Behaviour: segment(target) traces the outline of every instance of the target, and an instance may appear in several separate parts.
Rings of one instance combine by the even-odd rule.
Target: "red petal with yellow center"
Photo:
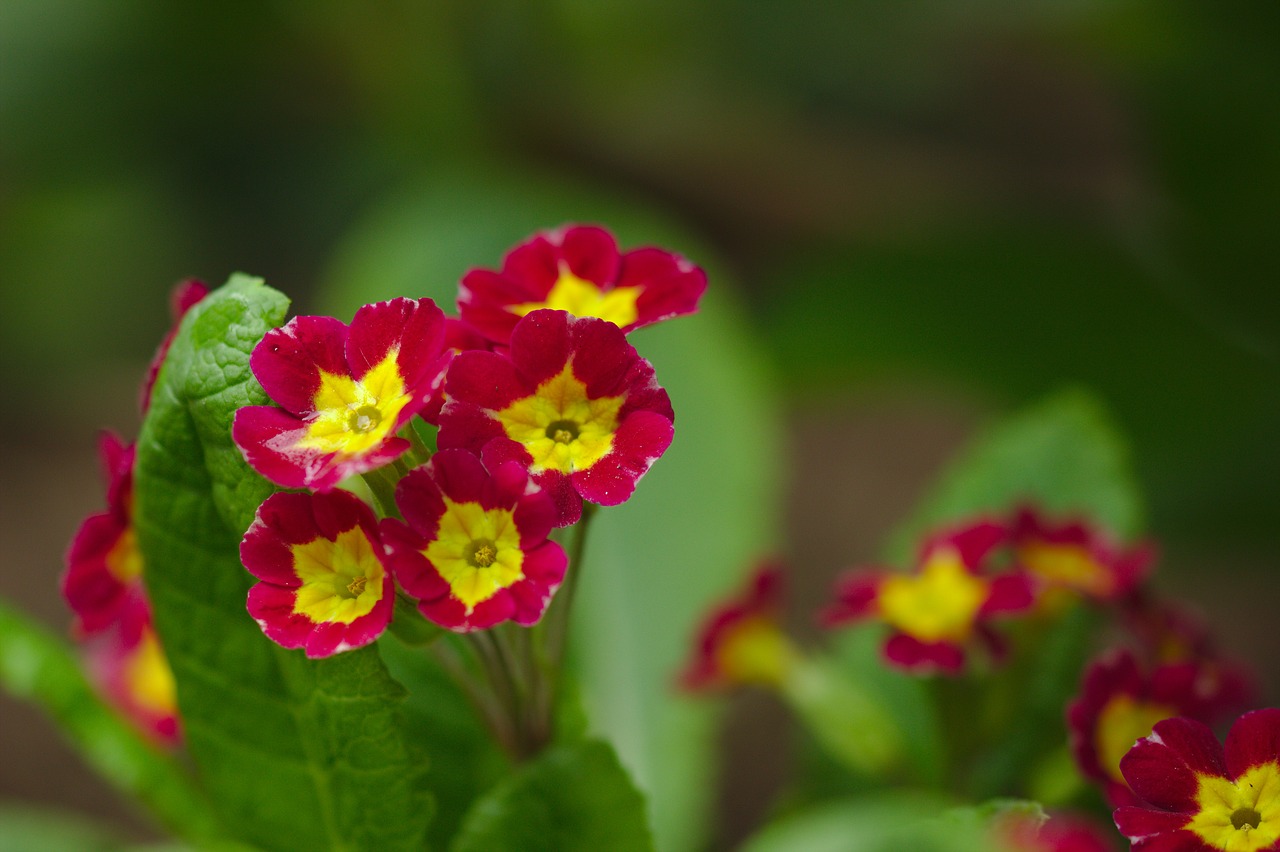
[[[698,629],[691,657],[678,678],[681,688],[690,691],[718,689],[747,682],[740,676],[745,672],[756,673],[767,672],[771,676],[785,665],[784,657],[790,654],[778,623],[781,615],[784,578],[782,563],[767,561],[758,566],[741,592],[711,608]],[[726,645],[742,638],[756,646],[748,650],[757,653],[762,650],[765,655],[777,659],[755,660],[747,667],[733,665],[735,654],[726,652]]]
[[[604,505],[615,505],[629,498],[637,482],[671,443],[673,414],[667,394],[656,382],[651,364],[640,358],[617,327],[600,319],[579,319],[561,311],[535,311],[519,322],[512,335],[509,355],[487,352],[461,352],[450,367],[446,388],[449,399],[440,415],[439,447],[464,449],[483,455],[490,468],[512,460],[524,466],[553,498],[559,510],[558,526],[572,524],[581,513],[581,498]]]
[[[252,467],[270,480],[285,487],[329,491],[343,479],[385,465],[403,453],[410,444],[395,434],[426,407],[440,389],[445,369],[454,353],[444,350],[445,326],[443,314],[430,299],[413,300],[401,298],[361,307],[349,327],[329,317],[297,317],[283,327],[267,333],[251,354],[250,365],[269,396],[281,407],[249,406],[237,412],[231,435]]]
[[[1268,708],[1245,713],[1237,720],[1230,730],[1225,742],[1225,767],[1230,778],[1238,778],[1251,768],[1280,759],[1280,709]]]
[[[240,545],[241,559],[247,570],[260,580],[248,593],[248,610],[269,638],[286,648],[305,648],[308,657],[319,658],[370,643],[382,633],[391,619],[394,602],[394,585],[372,510],[360,500],[344,490],[322,494],[278,493],[265,500]]]
[[[628,331],[668,318],[695,312],[707,285],[703,271],[678,255],[650,246],[620,254],[614,237],[602,228],[587,226],[569,226],[537,235],[509,252],[500,271],[480,269],[467,272],[462,281],[459,303],[461,319],[498,344],[506,343],[520,317],[540,308],[564,310],[581,317],[599,317]]]
[[[564,574],[567,560],[562,547],[547,540],[556,513],[548,495],[530,486],[527,474],[518,464],[499,467],[491,475],[479,458],[463,450],[445,449],[403,478],[397,487],[396,500],[405,521],[385,520],[382,528],[397,579],[408,594],[418,599],[420,612],[435,623],[458,632],[483,629],[509,619],[526,626],[538,622]]]

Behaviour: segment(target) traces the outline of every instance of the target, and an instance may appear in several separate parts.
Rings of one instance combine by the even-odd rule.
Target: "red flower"
[[[1122,774],[1142,803],[1118,808],[1113,815],[1117,826],[1139,852],[1257,852],[1280,849],[1280,709],[1269,708],[1246,713],[1230,728],[1224,748],[1206,725],[1193,719],[1175,718],[1157,722],[1151,735],[1138,741],[1121,760]]]
[[[748,684],[776,687],[781,683],[796,652],[780,627],[783,586],[782,564],[767,562],[756,568],[743,591],[713,608],[699,627],[693,655],[677,680],[683,689],[695,692]]]
[[[614,237],[604,229],[586,226],[568,226],[536,235],[512,250],[505,258],[501,271],[479,269],[468,272],[462,280],[459,305],[461,319],[500,345],[507,342],[519,318],[542,308],[567,311],[579,317],[597,317],[613,323],[626,332],[661,320],[695,312],[707,284],[704,272],[681,257],[657,248],[642,248],[620,253]]]
[[[983,572],[985,561],[995,548],[1005,541],[1006,529],[999,524],[984,521],[933,537],[925,545],[916,569],[909,573],[875,570],[852,572],[839,581],[836,602],[821,614],[827,627],[872,618],[887,623],[893,630],[883,650],[888,661],[909,671],[957,674],[963,669],[967,647],[977,638],[996,657],[1002,650],[1001,642],[986,623],[997,615],[1025,610],[1034,603],[1029,578],[1020,571],[991,576]]]
[[[100,437],[99,454],[107,486],[107,511],[89,516],[80,526],[66,555],[67,569],[62,578],[62,594],[76,616],[76,631],[82,635],[100,632],[118,621],[132,604],[146,598],[141,579],[143,560],[137,544],[132,522],[134,445],[122,443],[114,434],[107,432]]]
[[[119,709],[137,728],[163,745],[175,745],[180,738],[174,677],[152,627],[150,612],[144,599],[135,598],[109,629],[94,636],[85,648],[88,673],[110,703]]]
[[[449,370],[446,386],[449,399],[440,415],[439,447],[467,449],[482,456],[490,470],[507,461],[516,461],[529,470],[536,482],[550,493],[557,506],[557,527],[572,524],[581,516],[582,498],[606,506],[627,501],[640,478],[672,442],[674,416],[667,393],[656,382],[652,366],[635,352],[616,325],[594,318],[576,318],[562,311],[535,311],[519,322],[512,334],[509,357],[495,352],[467,351],[458,355]]]
[[[1010,541],[1017,564],[1031,575],[1047,590],[1070,590],[1099,601],[1113,600],[1132,592],[1147,575],[1154,557],[1154,550],[1149,544],[1126,550],[1119,548],[1100,530],[1080,520],[1054,525],[1031,508],[1022,508],[1016,515],[1010,533]]]
[[[179,283],[170,295],[170,310],[173,321],[172,327],[160,344],[149,365],[140,393],[140,407],[144,415],[148,409],[152,391],[160,368],[176,334],[181,320],[189,310],[209,293],[208,286],[195,279],[191,279]]]
[[[319,494],[276,493],[262,504],[242,541],[240,551],[245,568],[261,581],[249,589],[248,610],[268,637],[285,648],[305,648],[307,657],[319,658],[366,645],[378,637],[391,620],[395,596],[394,583],[387,567],[375,516],[366,504],[346,491]]]
[[[1067,707],[1067,720],[1073,754],[1083,774],[1099,783],[1112,803],[1118,805],[1133,801],[1120,770],[1120,760],[1135,741],[1149,733],[1156,722],[1174,716],[1192,716],[1207,720],[1213,697],[1202,695],[1199,688],[1201,672],[1193,663],[1164,664],[1145,674],[1130,651],[1117,649],[1107,653],[1087,667],[1079,696]]]
[[[309,316],[297,317],[283,327],[267,333],[251,354],[251,369],[268,394],[280,406],[248,406],[237,411],[232,436],[251,466],[265,477],[284,487],[328,491],[347,477],[390,463],[409,448],[409,442],[395,434],[426,406],[439,385],[451,354],[444,351],[444,316],[431,300],[396,299],[361,307],[349,327],[334,318]]]
[[[426,464],[409,472],[397,485],[396,500],[405,521],[383,520],[383,531],[395,575],[406,592],[419,600],[419,610],[434,623],[459,632],[488,628],[508,619],[526,627],[537,623],[564,576],[568,559],[562,547],[547,539],[556,514],[550,497],[530,484],[526,471],[510,462],[489,473],[479,458],[465,451],[445,449],[434,455]]]

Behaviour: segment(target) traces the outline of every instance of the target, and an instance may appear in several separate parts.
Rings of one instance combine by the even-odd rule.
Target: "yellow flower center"
[[[716,661],[726,680],[732,683],[776,687],[781,686],[796,652],[790,642],[772,619],[756,616],[747,618],[727,629],[716,652]]]
[[[618,416],[624,397],[588,398],[585,385],[574,376],[571,360],[560,373],[541,383],[532,395],[520,399],[495,414],[509,437],[525,445],[533,460],[532,471],[536,473],[548,469],[569,473],[588,468],[610,451],[618,424]]]
[[[1175,709],[1163,705],[1139,701],[1127,694],[1120,694],[1110,699],[1101,710],[1095,730],[1095,746],[1101,768],[1114,780],[1125,783],[1119,767],[1120,761],[1139,739],[1150,735],[1155,723],[1179,715]]]
[[[176,692],[173,674],[152,631],[145,630],[138,646],[133,649],[125,666],[124,677],[126,687],[135,702],[143,709],[156,715],[164,715],[176,712]]]
[[[1054,585],[1064,586],[1098,597],[1106,597],[1114,592],[1115,582],[1110,571],[1094,559],[1087,549],[1076,545],[1066,545],[1041,542],[1033,542],[1018,548],[1019,561],[1027,570]]]
[[[636,321],[638,314],[636,303],[642,287],[620,287],[605,291],[599,286],[574,275],[561,263],[560,275],[543,302],[520,303],[509,307],[509,311],[522,317],[535,310],[547,308],[566,311],[578,317],[594,317],[606,320],[620,327],[624,327]]]
[[[334,542],[321,537],[306,543],[293,546],[294,569],[302,584],[296,593],[294,613],[306,615],[314,623],[336,622],[348,624],[369,613],[383,596],[384,569],[364,531],[357,526],[341,533]]]
[[[411,401],[399,372],[396,358],[398,350],[393,349],[384,359],[372,368],[358,382],[344,375],[321,372],[321,383],[313,401],[317,414],[309,421],[305,436],[296,446],[346,456],[357,456],[376,448],[388,438],[400,412]]]
[[[445,508],[436,537],[422,553],[451,588],[452,595],[465,605],[468,614],[480,603],[490,598],[501,589],[509,587],[523,578],[523,552],[520,547],[520,535],[511,511],[504,509],[486,510],[477,502],[457,503],[445,497]]]
[[[130,525],[123,530],[106,555],[104,560],[109,572],[122,584],[128,584],[142,574],[143,562],[133,527]]]
[[[976,616],[988,594],[987,582],[966,569],[957,550],[946,547],[935,550],[918,575],[893,575],[882,582],[877,598],[882,617],[891,625],[923,642],[943,641],[960,643],[966,640],[972,630]]]
[[[1196,834],[1208,845],[1223,852],[1256,852],[1269,848],[1280,839],[1280,764],[1272,762],[1250,768],[1234,782],[1218,776],[1200,775],[1197,794],[1198,812],[1185,827]]]

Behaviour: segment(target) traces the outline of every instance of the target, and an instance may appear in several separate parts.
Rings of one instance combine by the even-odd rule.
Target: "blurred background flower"
[[[508,0],[362,5],[294,0],[182,4],[14,0],[0,5],[0,382],[0,476],[0,591],[55,626],[69,623],[56,592],[62,552],[82,516],[99,510],[92,437],[100,426],[135,434],[138,379],[169,321],[163,304],[173,283],[191,274],[214,284],[243,269],[290,293],[297,313],[354,311],[350,281],[381,297],[457,255],[494,269],[504,248],[562,220],[603,221],[627,247],[658,240],[709,269],[712,290],[743,305],[755,356],[775,379],[783,429],[762,428],[760,451],[790,471],[779,548],[795,566],[793,612],[811,612],[840,566],[868,561],[944,460],[986,419],[1068,383],[1087,384],[1101,396],[1130,440],[1166,587],[1204,603],[1231,652],[1267,648],[1265,593],[1280,545],[1280,394],[1280,257],[1273,234],[1280,185],[1280,10],[1267,3],[1128,0],[829,2]],[[0,797],[63,804],[132,824],[32,709],[0,697]],[[756,821],[788,770],[776,747],[782,713],[765,698],[744,695],[729,713],[719,836],[728,843]]]

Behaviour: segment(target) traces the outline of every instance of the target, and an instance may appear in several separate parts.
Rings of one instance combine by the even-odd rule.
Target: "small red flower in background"
[[[178,331],[180,321],[191,308],[209,294],[209,288],[200,280],[191,279],[179,283],[172,292],[170,298],[170,311],[173,322],[171,328],[157,349],[148,367],[140,394],[140,409],[145,414],[149,407],[151,395],[159,370]]]
[[[703,271],[678,255],[655,248],[642,248],[620,253],[613,235],[600,227],[568,226],[538,234],[509,252],[500,271],[481,269],[469,271],[462,280],[459,304],[461,319],[498,344],[505,344],[519,319],[538,309],[564,310],[578,317],[596,317],[613,323],[626,332],[661,320],[695,312],[707,285]]]
[[[442,313],[431,300],[396,299],[360,307],[349,327],[334,318],[303,316],[267,333],[251,354],[250,368],[269,396],[280,406],[249,406],[238,410],[233,425],[233,437],[250,466],[280,486],[328,491],[346,478],[392,462],[408,448],[410,443],[395,433],[426,407],[438,388],[452,353],[444,350],[445,321]]]
[[[548,540],[556,510],[548,495],[531,486],[525,469],[509,462],[490,474],[478,457],[462,450],[445,450],[436,453],[426,464],[411,471],[399,482],[395,497],[405,521],[383,520],[383,531],[395,574],[406,593],[419,600],[419,611],[432,622],[459,632],[489,628],[508,619],[527,627],[538,622],[564,576],[568,558],[559,544]]]
[[[575,523],[581,515],[583,499],[605,506],[618,505],[630,497],[638,481],[672,441],[674,415],[666,391],[657,385],[652,366],[638,355],[615,325],[599,319],[574,317],[562,311],[541,310],[521,320],[512,334],[509,357],[495,352],[466,351],[455,357],[446,382],[448,401],[440,414],[439,448],[462,448],[482,456],[491,471],[508,460],[520,463],[556,502],[558,527]]]
[[[993,827],[997,848],[1003,852],[1116,852],[1117,846],[1113,840],[1114,835],[1109,829],[1105,832],[1095,824],[1075,815],[1053,814],[1044,822],[1021,815],[998,818]]]
[[[712,690],[741,685],[779,686],[796,652],[780,627],[783,587],[783,567],[777,562],[766,562],[758,567],[740,593],[714,607],[700,625],[692,656],[678,678],[679,687],[691,692]]]
[[[285,648],[305,648],[307,657],[319,658],[366,645],[381,635],[392,617],[395,595],[394,582],[384,563],[385,558],[374,515],[367,505],[346,491],[337,491],[321,494],[276,493],[263,502],[242,541],[240,551],[245,568],[261,581],[249,589],[248,610],[268,637]]]
[[[176,745],[180,737],[174,677],[152,627],[149,608],[143,598],[135,598],[115,622],[106,630],[92,637],[85,648],[87,673],[111,704],[120,710],[137,728],[163,745]]]
[[[1069,590],[1098,601],[1110,601],[1131,593],[1147,575],[1154,557],[1154,549],[1147,545],[1125,550],[1113,544],[1102,531],[1079,519],[1055,525],[1033,509],[1024,507],[1017,512],[1010,529],[1010,541],[1016,564],[1036,579],[1046,591]]]
[[[1173,718],[1157,722],[1151,735],[1138,741],[1121,760],[1122,773],[1140,802],[1116,809],[1114,816],[1117,826],[1139,852],[1257,852],[1280,849],[1280,710],[1272,708],[1246,713],[1235,722],[1226,738],[1225,749],[1206,725],[1193,719]]]
[[[62,579],[62,594],[76,617],[75,630],[82,635],[92,634],[103,630],[118,621],[132,604],[145,598],[141,577],[143,565],[132,522],[134,445],[126,445],[114,434],[107,432],[100,436],[99,455],[107,487],[107,511],[87,517],[76,533],[66,556],[67,569]]]
[[[1117,648],[1105,654],[1086,669],[1079,696],[1067,707],[1067,720],[1073,754],[1082,773],[1100,784],[1113,805],[1132,802],[1132,795],[1124,783],[1120,765],[1121,758],[1139,738],[1149,734],[1157,721],[1176,716],[1189,716],[1212,722],[1217,701],[1216,696],[1202,692],[1202,671],[1195,663],[1187,662],[1160,665],[1145,673],[1131,652]]]
[[[915,570],[908,573],[879,570],[854,571],[839,580],[837,588],[837,601],[820,615],[825,625],[836,626],[859,620],[877,620],[888,624],[893,630],[883,649],[887,660],[901,668],[920,673],[935,671],[956,675],[963,669],[968,647],[977,639],[995,656],[1002,654],[1002,643],[987,624],[994,616],[1028,610],[1034,600],[1029,577],[1020,571],[992,575],[984,574],[985,560],[1007,539],[1004,526],[984,520],[934,537],[925,544]]]

